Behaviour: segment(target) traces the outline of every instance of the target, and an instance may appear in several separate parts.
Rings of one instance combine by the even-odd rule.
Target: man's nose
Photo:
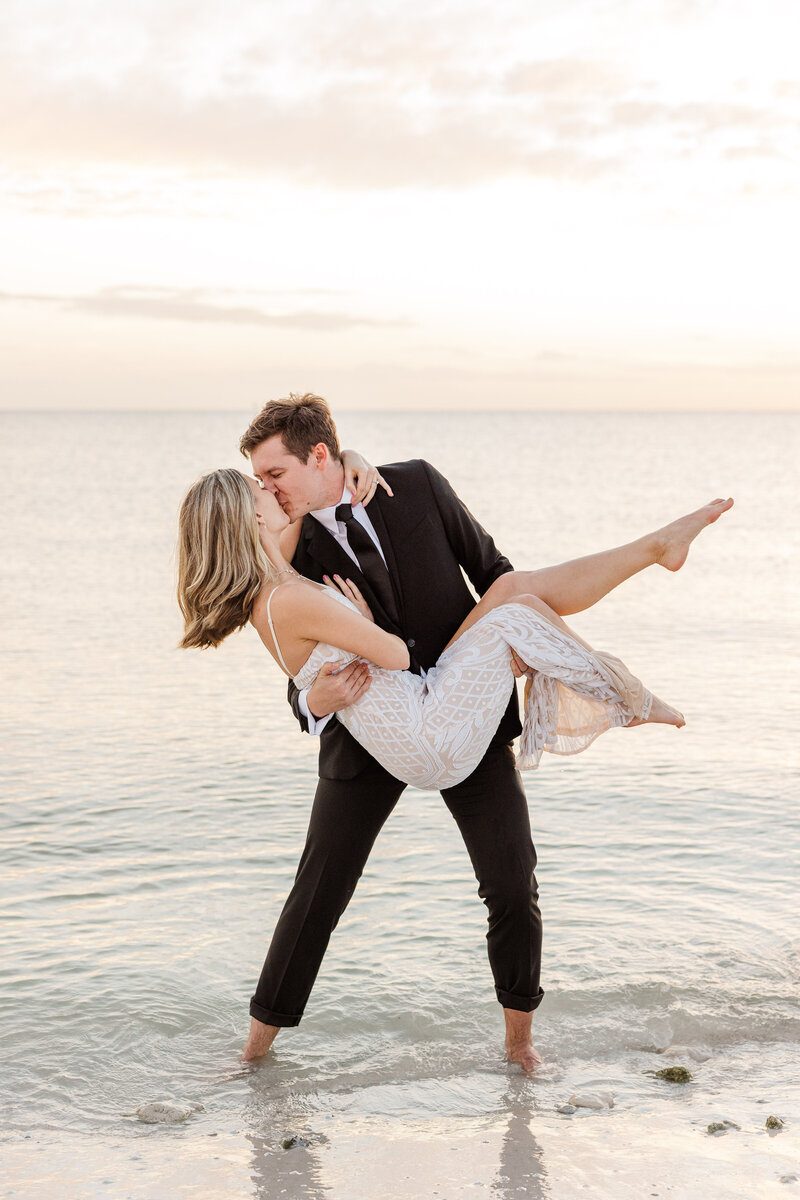
[[[263,488],[275,496],[277,493],[277,488],[273,480],[269,479],[263,480]]]

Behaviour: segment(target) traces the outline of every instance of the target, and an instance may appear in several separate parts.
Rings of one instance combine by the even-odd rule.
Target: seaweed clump
[[[663,1079],[669,1082],[682,1083],[690,1082],[693,1078],[692,1074],[687,1068],[680,1066],[671,1066],[657,1071],[651,1071],[647,1073]]]

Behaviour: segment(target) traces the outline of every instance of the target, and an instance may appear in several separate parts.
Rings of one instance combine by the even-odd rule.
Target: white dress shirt
[[[347,537],[345,523],[336,520],[335,512],[338,504],[320,510],[314,510],[309,514],[328,530],[356,565],[360,567],[357,557],[350,546]],[[310,687],[299,691],[298,700],[300,709],[308,722],[308,732],[313,735],[319,735],[334,714],[330,714],[316,719],[308,708],[307,698]],[[358,503],[353,509],[355,519],[363,526],[376,546],[385,564],[386,560],[376,532],[362,503]],[[344,486],[341,499],[338,503],[349,503],[352,499],[352,493]]]

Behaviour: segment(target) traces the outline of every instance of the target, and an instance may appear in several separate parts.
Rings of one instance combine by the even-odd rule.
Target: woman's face
[[[277,502],[275,495],[271,492],[262,488],[257,480],[247,477],[253,494],[256,512],[259,523],[269,532],[278,535],[291,523],[290,519]]]

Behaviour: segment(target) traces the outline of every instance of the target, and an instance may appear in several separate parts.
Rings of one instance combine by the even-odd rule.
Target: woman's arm
[[[372,466],[362,455],[352,449],[344,449],[341,453],[343,467],[345,474],[345,483],[352,496],[353,505],[360,502],[367,505],[373,497],[378,486],[382,486],[389,496],[393,496],[393,491],[380,474],[376,467]]]
[[[360,502],[367,505],[373,497],[378,486],[382,486],[389,496],[393,496],[392,490],[375,467],[370,464],[362,455],[353,450],[345,449],[342,453],[342,462],[345,473],[345,483],[352,496],[354,505]],[[302,517],[290,524],[281,534],[279,541],[281,553],[288,562],[292,561],[298,544],[302,523]]]
[[[316,589],[296,586],[277,590],[272,603],[272,617],[278,626],[278,639],[282,644],[289,633],[300,639],[316,642],[322,641],[344,651],[358,655],[379,667],[392,670],[408,669],[410,662],[408,648],[402,639],[384,630],[368,619],[346,608],[339,602]]]
[[[300,535],[302,524],[302,518],[299,518],[282,531],[279,538],[279,545],[281,553],[287,562],[291,563],[297,547]]]

